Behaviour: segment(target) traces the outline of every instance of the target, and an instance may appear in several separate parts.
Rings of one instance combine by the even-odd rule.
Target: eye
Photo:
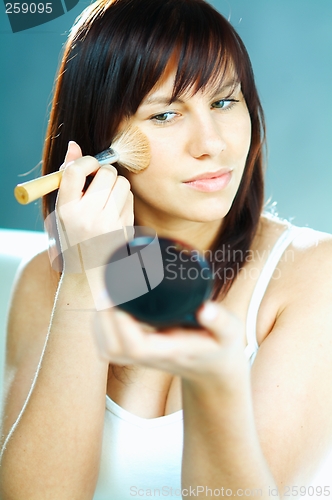
[[[156,123],[159,124],[163,124],[171,122],[177,114],[178,113],[172,112],[167,112],[152,116],[150,119]]]
[[[230,109],[240,100],[232,99],[222,99],[215,102],[211,105],[212,108],[221,109]]]

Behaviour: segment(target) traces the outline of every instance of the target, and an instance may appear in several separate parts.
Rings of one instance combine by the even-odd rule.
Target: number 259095
[[[34,13],[40,14],[44,13],[48,14],[52,13],[52,3],[29,3],[23,2],[25,3],[14,2],[16,3],[6,3],[6,14],[19,14],[21,13],[26,14],[30,13],[31,14],[36,14]]]

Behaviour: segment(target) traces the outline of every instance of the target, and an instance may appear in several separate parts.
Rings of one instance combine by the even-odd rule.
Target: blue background
[[[297,225],[307,225],[323,231],[332,232],[332,151],[332,1],[326,0],[213,0],[212,4],[229,19],[244,40],[251,57],[267,121],[269,153],[266,180],[266,197],[277,203],[277,210],[281,216],[290,219]],[[89,2],[81,1],[70,12],[46,24],[18,33],[12,34],[3,3],[0,10],[1,71],[1,160],[0,227],[39,230],[43,229],[39,201],[27,206],[18,205],[12,194],[15,184],[39,175],[40,167],[25,176],[40,161],[55,73],[60,59],[60,53],[69,29],[75,18]]]

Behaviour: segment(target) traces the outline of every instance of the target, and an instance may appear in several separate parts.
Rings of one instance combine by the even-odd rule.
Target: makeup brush
[[[109,148],[96,155],[95,157],[101,165],[118,162],[122,166],[134,173],[138,173],[145,169],[149,164],[150,160],[150,149],[148,141],[145,135],[137,127],[128,127],[116,137]],[[14,194],[17,201],[22,204],[27,204],[59,188],[61,181],[63,169],[49,174],[17,185],[14,190]]]

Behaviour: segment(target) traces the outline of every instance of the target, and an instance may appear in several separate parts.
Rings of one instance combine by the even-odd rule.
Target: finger
[[[183,364],[191,364],[191,358],[201,356],[203,350],[210,350],[216,347],[216,342],[207,334],[202,345],[203,334],[192,331],[189,332],[176,329],[161,333],[157,331],[152,327],[148,329],[143,325],[129,315],[122,311],[115,310],[114,319],[115,323],[118,327],[119,341],[122,345],[124,360],[128,363],[139,363],[148,366],[167,370],[171,369],[171,364],[174,364],[174,359],[178,363],[180,359]],[[187,339],[190,334],[190,340]]]
[[[173,329],[162,333],[149,334],[148,337],[149,348],[160,358],[166,360],[178,359],[181,363],[185,364],[188,360],[190,364],[193,359],[201,357],[206,352],[216,351],[216,339],[204,330],[191,330],[187,331],[182,329]]]
[[[118,176],[112,193],[114,197],[116,205],[117,205],[120,211],[122,211],[124,207],[127,200],[127,198],[131,188],[130,181],[129,183],[128,179],[122,176]]]
[[[131,187],[129,182],[126,178],[122,176],[118,176],[108,199],[106,203],[104,208],[107,213],[108,211],[110,216],[115,209],[119,218],[122,213],[128,199],[128,195],[131,199],[130,191],[130,187]]]
[[[59,170],[63,170],[68,164],[69,163],[81,157],[82,157],[82,152],[80,146],[74,141],[69,141],[68,146],[68,147],[64,162],[60,167]]]
[[[84,195],[82,200],[84,204],[93,204],[95,210],[102,210],[107,202],[111,194],[117,180],[117,171],[114,166],[108,165],[107,168],[103,166],[99,168]]]
[[[226,342],[227,339],[231,340],[243,333],[244,326],[240,319],[229,311],[219,303],[209,301],[204,304],[197,313],[197,318],[200,324],[215,335],[215,337]]]
[[[83,188],[84,188],[87,176],[93,173],[99,168],[99,164],[97,160],[90,156],[85,156],[67,164],[64,170],[59,191],[58,204],[63,204],[82,199],[83,193]]]
[[[129,191],[124,205],[120,215],[121,219],[121,225],[125,227],[134,225],[134,197],[132,191]]]
[[[86,194],[97,192],[101,191],[105,189],[105,187],[112,187],[115,183],[117,179],[118,174],[117,170],[114,166],[110,165],[104,165],[100,166],[98,162],[99,167],[87,190],[86,189]]]

